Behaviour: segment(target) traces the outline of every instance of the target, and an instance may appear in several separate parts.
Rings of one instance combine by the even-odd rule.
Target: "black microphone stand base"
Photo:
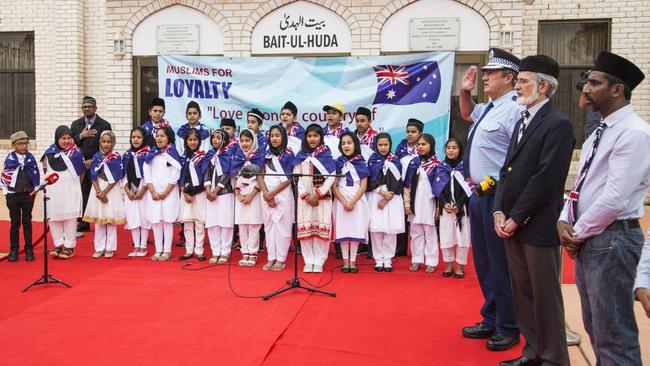
[[[309,287],[303,286],[300,283],[299,278],[295,277],[291,280],[287,280],[289,287],[284,288],[271,293],[267,295],[263,296],[263,300],[268,300],[273,297],[293,289],[302,289],[308,291],[312,293],[318,293],[326,295],[333,297],[336,297],[336,293],[324,291]]]
[[[295,230],[293,230],[294,254],[294,275],[292,279],[286,281],[287,287],[280,289],[262,297],[263,300],[266,301],[273,297],[294,289],[300,289],[308,291],[311,293],[317,293],[327,295],[331,297],[336,297],[336,293],[324,291],[314,288],[301,285],[298,275],[298,253],[297,246],[299,242],[297,236],[297,223],[294,221]],[[294,200],[294,220],[297,220],[297,184],[300,176],[307,176],[307,174],[292,174],[292,185]],[[269,175],[277,175],[275,174],[266,174]]]
[[[50,284],[51,283],[57,283],[69,288],[72,286],[64,282],[49,274],[48,267],[48,260],[49,256],[48,249],[48,235],[49,229],[47,211],[47,201],[49,200],[45,186],[44,185],[42,189],[43,193],[43,230],[44,234],[43,241],[43,262],[43,274],[35,281],[26,288],[21,291],[25,292],[34,286]]]
[[[22,292],[25,292],[31,288],[35,286],[48,284],[53,283],[57,283],[62,285],[68,288],[72,287],[68,284],[58,279],[53,276],[48,274],[49,275],[43,275],[29,286],[22,290]]]

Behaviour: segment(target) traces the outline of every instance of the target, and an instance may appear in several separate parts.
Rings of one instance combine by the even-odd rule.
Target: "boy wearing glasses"
[[[25,257],[26,261],[34,261],[34,254],[32,244],[32,211],[34,203],[34,197],[30,197],[30,193],[37,187],[40,181],[40,175],[36,160],[29,151],[29,137],[24,131],[19,131],[9,136],[14,150],[6,157],[1,176],[2,188],[6,196],[6,203],[9,210],[11,222],[10,235],[10,252],[8,258],[9,263],[18,261],[19,241],[19,230],[22,221],[24,239]]]

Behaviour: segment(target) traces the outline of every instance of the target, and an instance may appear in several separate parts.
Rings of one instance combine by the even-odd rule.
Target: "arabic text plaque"
[[[409,24],[409,47],[411,51],[431,51],[454,50],[458,49],[459,41],[459,18],[411,18]]]
[[[199,54],[200,50],[199,43],[199,25],[193,24],[185,24],[181,25],[158,25],[156,28],[156,48],[157,54]]]

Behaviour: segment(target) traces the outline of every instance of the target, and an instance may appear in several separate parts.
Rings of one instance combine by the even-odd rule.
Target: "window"
[[[150,57],[134,57],[134,87],[135,105],[133,119],[134,126],[140,126],[140,123],[148,119],[148,103],[154,98],[158,97],[158,73],[157,58],[154,56]]]
[[[34,33],[6,33],[2,32],[0,36],[0,138],[8,138],[14,131],[23,130],[31,137],[35,137],[35,83],[34,60]]]
[[[597,127],[598,121],[594,121],[593,113],[587,113],[578,107],[579,93],[575,87],[580,78],[580,73],[591,68],[596,57],[601,51],[608,51],[610,47],[610,20],[591,20],[587,22],[581,21],[545,21],[539,23],[538,50],[539,54],[545,54],[557,60],[561,68],[558,91],[553,99],[554,103],[569,117],[573,124],[576,137],[576,146],[580,146],[593,130]]]

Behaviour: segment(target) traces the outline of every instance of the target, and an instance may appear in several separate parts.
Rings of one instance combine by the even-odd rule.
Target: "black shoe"
[[[201,261],[206,261],[206,257],[203,255],[197,255],[197,260],[203,262]]]
[[[358,267],[351,267],[349,270],[350,273],[358,273],[359,269],[358,271]]]
[[[25,251],[25,260],[28,261],[34,261],[35,259],[34,253],[32,248],[26,248]]]
[[[18,261],[18,250],[11,250],[8,256],[8,261],[10,262],[14,262]]]
[[[520,358],[500,362],[498,366],[537,366],[542,364],[542,360],[536,359],[530,359],[525,356],[518,357]]]
[[[477,323],[473,326],[464,327],[462,330],[462,335],[467,338],[478,339],[489,339],[495,332],[495,330],[488,327],[484,324],[480,322],[481,323]]]
[[[452,275],[452,271],[444,271],[443,273],[442,271],[442,276],[445,277],[450,277]]]
[[[179,260],[183,261],[192,258],[192,256],[194,255],[190,254],[187,253],[179,257]]]
[[[393,270],[393,268],[391,267],[384,267],[383,270],[385,272],[392,272]]]
[[[368,253],[368,245],[363,243],[359,245],[357,254],[364,254]]]
[[[509,349],[520,343],[520,339],[519,335],[514,336],[510,336],[500,333],[496,333],[491,336],[487,342],[486,346],[489,350],[494,351],[504,351]]]
[[[380,267],[376,266],[375,268],[374,266],[374,270],[377,272],[381,272],[385,269],[382,267]]]
[[[90,232],[90,224],[86,222],[79,222],[77,227],[77,231],[80,232]]]

